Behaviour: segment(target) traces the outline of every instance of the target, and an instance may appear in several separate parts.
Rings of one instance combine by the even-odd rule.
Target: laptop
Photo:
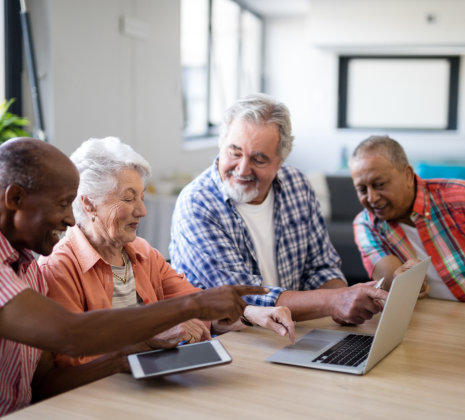
[[[266,359],[271,362],[362,375],[366,373],[395,348],[402,341],[412,315],[431,258],[429,257],[418,264],[397,276],[392,283],[390,291],[379,320],[375,334],[363,334],[338,330],[313,329],[303,336],[295,344],[283,348]]]

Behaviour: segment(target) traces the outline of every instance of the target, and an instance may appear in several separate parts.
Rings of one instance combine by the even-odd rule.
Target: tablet
[[[129,355],[128,359],[132,373],[135,379],[159,376],[182,372],[224,364],[229,363],[233,360],[219,340],[215,340],[207,341],[179,346],[173,349],[166,349],[156,350]]]

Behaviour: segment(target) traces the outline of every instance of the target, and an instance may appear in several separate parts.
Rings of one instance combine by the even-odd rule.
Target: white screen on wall
[[[351,59],[348,66],[347,95],[347,127],[368,128],[377,127],[407,129],[411,128],[430,129],[446,129],[448,122],[448,105],[450,70],[450,63],[444,59],[387,59]]]

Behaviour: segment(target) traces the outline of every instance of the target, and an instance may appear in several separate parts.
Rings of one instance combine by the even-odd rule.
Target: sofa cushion
[[[354,188],[351,176],[328,175],[326,178],[329,190],[331,214],[330,221],[348,221],[352,222],[355,216],[363,209],[359,201]]]

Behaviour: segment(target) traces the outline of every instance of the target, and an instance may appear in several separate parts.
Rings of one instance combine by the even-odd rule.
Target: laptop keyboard
[[[357,366],[367,358],[373,340],[373,336],[365,335],[350,334],[313,360],[313,362],[318,362],[327,364],[331,364],[349,366]]]

